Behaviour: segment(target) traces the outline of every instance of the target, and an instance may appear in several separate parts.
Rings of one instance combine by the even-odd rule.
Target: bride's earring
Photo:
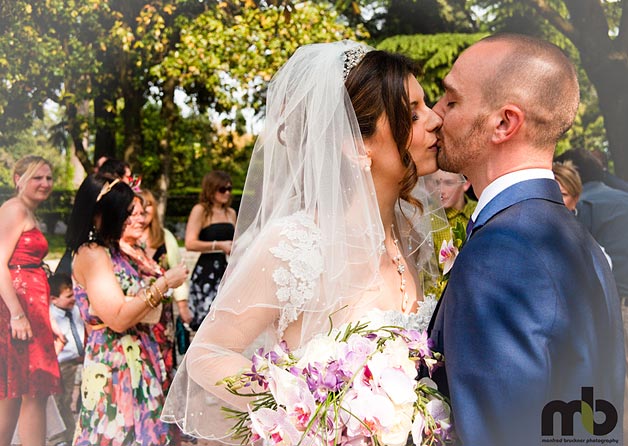
[[[361,157],[361,161],[362,167],[363,168],[365,172],[370,172],[372,164],[371,153],[370,151],[367,151],[365,155]]]

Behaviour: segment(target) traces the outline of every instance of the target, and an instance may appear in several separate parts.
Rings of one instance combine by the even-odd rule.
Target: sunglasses
[[[221,193],[231,192],[232,190],[232,186],[222,186],[224,187],[220,187],[216,190]]]

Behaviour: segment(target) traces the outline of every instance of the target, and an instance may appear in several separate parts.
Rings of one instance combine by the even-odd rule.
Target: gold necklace
[[[401,308],[402,312],[406,312],[409,301],[409,297],[406,290],[405,266],[402,262],[402,257],[400,252],[398,239],[396,238],[394,230],[394,225],[391,225],[391,229],[393,238],[393,243],[396,250],[396,254],[390,257],[396,266],[396,270],[400,277],[400,290],[402,298]]]

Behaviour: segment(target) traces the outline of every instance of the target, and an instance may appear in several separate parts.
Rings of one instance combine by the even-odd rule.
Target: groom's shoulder
[[[501,227],[507,227],[520,232],[526,233],[539,234],[545,231],[552,231],[559,227],[577,226],[577,220],[573,214],[561,203],[560,204],[553,201],[540,198],[531,198],[515,203],[499,212],[486,222],[486,227],[499,232]]]
[[[473,252],[492,251],[496,249],[521,249],[526,251],[532,248],[536,249],[551,245],[556,241],[562,238],[580,238],[584,237],[581,226],[575,217],[563,206],[551,201],[540,199],[529,199],[512,205],[495,214],[476,230],[465,248]]]

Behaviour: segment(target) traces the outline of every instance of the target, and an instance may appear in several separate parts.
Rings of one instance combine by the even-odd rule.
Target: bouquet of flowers
[[[261,442],[265,445],[342,446],[374,445],[406,446],[410,434],[415,445],[442,445],[453,443],[453,431],[450,421],[450,409],[447,399],[438,391],[435,383],[427,376],[417,380],[420,374],[431,375],[432,371],[442,363],[442,355],[431,351],[426,333],[394,326],[385,326],[374,329],[367,323],[355,323],[317,336],[297,351],[291,352],[283,342],[269,351],[260,350],[254,355],[251,369],[227,378],[222,382],[232,393],[252,397],[248,412],[224,408],[235,421],[231,434],[244,445]]]

